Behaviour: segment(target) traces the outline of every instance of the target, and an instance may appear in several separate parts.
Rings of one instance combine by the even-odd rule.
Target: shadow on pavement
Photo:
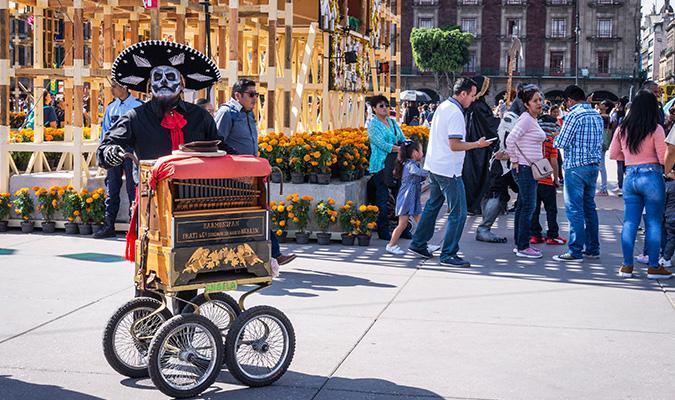
[[[384,379],[368,378],[355,379],[339,377],[328,378],[320,375],[311,375],[293,371],[289,371],[276,383],[270,386],[258,388],[251,388],[243,386],[224,369],[217,379],[216,384],[236,385],[231,389],[224,389],[212,387],[203,392],[197,399],[222,399],[231,400],[272,399],[279,400],[284,399],[295,400],[314,399],[319,400],[336,399],[345,400],[368,399],[374,400],[395,398],[400,400],[415,399],[429,400],[436,399],[443,399],[444,397],[434,392],[421,388],[401,385]],[[131,388],[156,390],[149,378],[139,379],[132,379],[128,378],[121,381],[123,385]]]
[[[97,400],[102,398],[74,391],[68,390],[56,385],[45,385],[26,382],[13,378],[9,375],[0,375],[0,398],[5,399],[21,399],[25,400],[40,399],[57,399],[80,400]]]
[[[279,277],[274,280],[274,284],[270,287],[260,292],[262,295],[273,296],[314,297],[318,297],[320,293],[313,293],[310,291],[323,292],[332,292],[337,290],[342,287],[354,287],[358,286],[378,288],[394,288],[394,285],[378,283],[366,278],[328,272],[308,270],[304,269],[296,269],[292,271],[282,271]]]

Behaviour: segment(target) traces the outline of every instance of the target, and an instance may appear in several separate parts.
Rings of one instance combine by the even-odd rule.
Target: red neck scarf
[[[179,113],[175,111],[168,111],[164,116],[161,122],[161,126],[170,130],[172,150],[178,150],[180,144],[184,144],[184,134],[182,129],[187,123],[184,117]]]
[[[178,150],[180,144],[184,144],[184,134],[182,129],[187,123],[186,119],[179,113],[175,111],[170,111],[165,114],[160,124],[161,126],[170,130],[172,150]],[[132,210],[132,214],[126,238],[125,258],[130,261],[135,262],[135,244],[138,237],[137,227],[138,221],[138,214],[139,192],[137,189],[136,194],[136,199]]]

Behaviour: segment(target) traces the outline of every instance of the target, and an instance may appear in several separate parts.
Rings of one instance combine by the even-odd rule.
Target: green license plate
[[[206,285],[205,290],[207,293],[212,292],[220,292],[227,291],[236,290],[237,286],[237,285],[236,281],[229,281],[227,282],[222,282],[210,283]]]

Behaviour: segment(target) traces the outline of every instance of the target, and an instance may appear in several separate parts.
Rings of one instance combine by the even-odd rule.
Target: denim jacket
[[[218,128],[218,133],[224,142],[224,147],[229,154],[258,155],[258,133],[253,112],[247,112],[243,110],[241,104],[233,99],[231,99],[219,108],[215,116],[215,120]]]

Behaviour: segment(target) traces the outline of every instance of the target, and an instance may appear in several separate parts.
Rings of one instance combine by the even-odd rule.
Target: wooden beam
[[[317,34],[317,23],[311,23],[310,29],[304,49],[302,62],[297,80],[291,113],[291,131],[294,132],[297,128],[300,112],[301,112],[300,107],[305,85],[307,81],[310,64],[314,50],[314,46]]]
[[[9,57],[10,35],[9,24],[10,26],[10,17],[9,4],[8,0],[0,0],[0,192],[5,192],[9,190],[9,186],[10,164],[11,156],[7,148],[9,141],[10,124],[9,111],[10,79],[10,62]]]

